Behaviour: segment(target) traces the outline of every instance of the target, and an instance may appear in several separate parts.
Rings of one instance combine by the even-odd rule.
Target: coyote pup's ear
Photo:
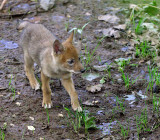
[[[55,53],[56,55],[57,53],[57,55],[62,53],[64,50],[64,48],[61,43],[57,40],[55,40],[53,44],[53,49]]]
[[[69,37],[66,41],[67,42],[72,43],[74,35],[74,31],[72,31],[71,35]]]

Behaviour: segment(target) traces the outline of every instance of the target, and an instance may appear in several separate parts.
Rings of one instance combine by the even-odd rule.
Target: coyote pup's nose
[[[85,72],[85,69],[81,69],[80,72],[83,73]]]

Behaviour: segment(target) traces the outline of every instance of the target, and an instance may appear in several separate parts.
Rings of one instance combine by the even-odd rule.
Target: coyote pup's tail
[[[30,23],[31,25],[31,23],[27,21],[23,21],[22,24],[21,22],[17,28],[19,30],[21,30],[28,26]]]

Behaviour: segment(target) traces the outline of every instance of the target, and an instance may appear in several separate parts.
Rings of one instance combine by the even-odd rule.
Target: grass
[[[122,111],[124,113],[125,112],[125,108],[123,104],[124,100],[120,101],[121,100],[117,97],[119,96],[116,96],[116,109]]]
[[[150,91],[150,93],[153,93],[153,86],[155,82],[158,87],[160,84],[160,75],[158,71],[158,68],[156,67],[150,68],[152,67],[148,66],[149,80],[148,86],[147,87],[147,91],[151,90]]]
[[[3,130],[0,129],[0,140],[5,140],[5,132],[4,134]]]
[[[130,64],[130,62],[131,58],[125,59],[127,58],[118,58],[120,59],[115,59],[115,63],[116,62],[118,66],[118,70],[121,71],[125,69],[125,66]]]
[[[82,56],[81,54],[81,58],[83,66],[86,68],[86,71],[90,69],[90,67],[88,65],[94,60],[93,57],[95,52],[103,40],[104,40],[105,36],[103,37],[102,38],[98,40],[98,44],[97,45],[93,50],[94,51],[90,51],[90,48],[87,49],[87,47],[85,44],[85,56]],[[83,59],[84,58],[86,59]]]
[[[101,80],[100,81],[101,84],[104,84],[106,82],[106,78],[112,79],[110,78],[112,78],[111,75],[111,65],[113,64],[108,65],[110,64],[106,63],[106,67],[108,67],[103,71],[106,72],[106,70],[108,75],[103,76]]]
[[[48,108],[46,108],[47,117],[48,125],[49,127],[50,121]]]
[[[136,120],[137,132],[139,138],[139,134],[142,132],[147,131],[151,131],[151,129],[148,125],[148,121],[147,110],[147,106],[142,112],[140,116],[138,116],[140,117],[136,116]]]
[[[5,140],[5,135],[4,130],[6,130],[7,124],[8,123],[4,123],[2,128],[0,128],[0,140]]]
[[[95,122],[95,119],[97,118],[93,117],[88,117],[90,116],[89,113],[86,112],[86,110],[82,110],[82,112],[77,112],[79,111],[74,112],[69,109],[70,108],[65,108],[66,112],[67,110],[68,116],[68,124],[72,126],[75,132],[77,132],[81,129],[84,129],[85,133],[86,134],[87,134],[89,129],[97,129]]]
[[[153,111],[157,114],[159,115],[160,111],[160,96],[158,100],[158,98],[155,98],[157,97],[153,95]]]
[[[136,45],[136,57],[145,58],[151,57],[152,58],[156,57],[156,51],[155,50],[151,50],[154,48],[150,47],[150,44],[146,41],[144,41],[139,44],[141,45]]]
[[[83,31],[85,27],[89,24],[89,22],[85,24],[80,28],[81,27],[77,28],[78,27],[72,28],[69,32],[75,31],[74,32],[76,36],[76,33],[79,33],[81,36],[81,41],[83,38]]]
[[[122,77],[123,80],[125,84],[125,87],[128,91],[131,85],[132,85],[138,80],[139,76],[134,80],[131,80],[131,78],[129,78],[128,74],[125,74],[123,70],[124,69],[121,69]]]
[[[118,121],[117,121],[119,125],[120,129],[120,133],[119,131],[120,135],[124,138],[122,139],[126,139],[129,135],[130,130],[129,126],[124,126]]]
[[[12,80],[12,74],[9,82],[8,87],[8,88],[13,94],[13,101],[15,98],[15,91],[16,93],[15,87],[11,84]]]

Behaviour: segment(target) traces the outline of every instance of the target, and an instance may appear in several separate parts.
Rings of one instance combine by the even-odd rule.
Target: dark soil
[[[40,139],[51,140],[72,139],[76,140],[83,139],[115,139],[124,139],[121,135],[119,121],[122,125],[130,128],[129,134],[126,139],[138,139],[136,123],[135,115],[140,116],[147,104],[148,123],[147,126],[151,128],[151,132],[143,131],[140,132],[139,139],[160,139],[160,118],[153,111],[152,99],[150,95],[147,95],[148,98],[144,99],[137,97],[135,102],[132,104],[126,100],[122,100],[125,110],[123,113],[118,105],[119,109],[114,109],[117,107],[116,100],[117,95],[121,101],[125,95],[129,95],[133,92],[139,92],[140,90],[145,93],[147,85],[147,80],[140,80],[137,82],[127,90],[123,82],[119,83],[115,77],[115,75],[120,74],[117,68],[111,70],[112,79],[106,79],[106,83],[104,83],[101,91],[96,93],[91,93],[86,90],[87,86],[98,84],[100,79],[108,73],[106,72],[97,72],[91,67],[94,65],[99,65],[98,57],[100,57],[101,61],[107,61],[114,62],[115,58],[127,57],[121,49],[125,46],[122,42],[130,42],[125,33],[122,34],[120,39],[108,38],[104,39],[97,49],[94,55],[94,60],[90,63],[91,69],[87,72],[95,72],[100,74],[100,77],[90,81],[83,79],[81,75],[73,75],[75,86],[82,104],[86,101],[99,101],[96,105],[91,106],[83,105],[84,108],[89,111],[90,114],[96,118],[96,123],[97,127],[103,126],[103,128],[95,130],[91,130],[86,136],[83,132],[75,132],[71,124],[68,125],[69,120],[64,107],[67,107],[71,109],[70,98],[58,79],[52,79],[50,84],[53,94],[52,99],[53,107],[49,111],[49,117],[50,123],[48,124],[47,114],[45,109],[41,107],[42,101],[42,90],[35,91],[31,89],[29,82],[25,75],[23,63],[24,64],[22,48],[18,47],[13,49],[7,49],[0,42],[0,124],[0,128],[3,129],[4,122],[8,124],[4,131],[6,140],[18,140],[22,139],[29,140],[33,139],[35,140]],[[19,4],[28,4],[30,12],[26,11],[29,9],[21,9],[17,14],[16,6],[10,9],[10,12],[4,9],[8,9],[9,5],[13,5],[16,1],[9,1],[0,15],[0,40],[12,41],[18,44],[19,39],[21,34],[17,29],[18,24],[20,19],[26,18],[32,22],[36,22],[37,21],[44,25],[55,35],[61,40],[64,41],[69,35],[65,29],[65,25],[68,24],[69,30],[75,27],[82,27],[85,23],[90,22],[86,27],[83,34],[84,37],[82,49],[82,53],[84,53],[84,47],[86,43],[91,53],[97,45],[99,39],[102,35],[96,32],[96,30],[111,27],[118,24],[112,24],[97,20],[98,16],[111,13],[111,11],[107,10],[111,5],[112,1],[101,0],[73,1],[73,0],[66,3],[61,1],[56,2],[54,8],[46,12],[38,8],[38,3],[27,1]],[[125,73],[126,73],[133,77],[141,76],[141,79],[144,79],[147,73],[147,65],[137,58],[131,62],[138,64],[138,68],[126,67]],[[126,16],[121,9],[117,14],[121,19],[121,23],[124,23]],[[40,79],[40,75],[37,65],[35,68],[37,78]],[[27,126],[35,126],[35,132],[28,130]],[[111,123],[111,127],[104,124],[106,123]],[[12,89],[13,87],[15,90],[15,97]],[[63,117],[58,116],[59,113],[63,114]],[[30,116],[35,119],[31,121]],[[110,129],[105,132],[104,129]],[[113,126],[111,122],[115,122]],[[19,102],[20,106],[16,104]],[[157,125],[157,128],[153,128]],[[91,15],[85,14],[90,13]],[[75,40],[77,41],[78,36]]]

